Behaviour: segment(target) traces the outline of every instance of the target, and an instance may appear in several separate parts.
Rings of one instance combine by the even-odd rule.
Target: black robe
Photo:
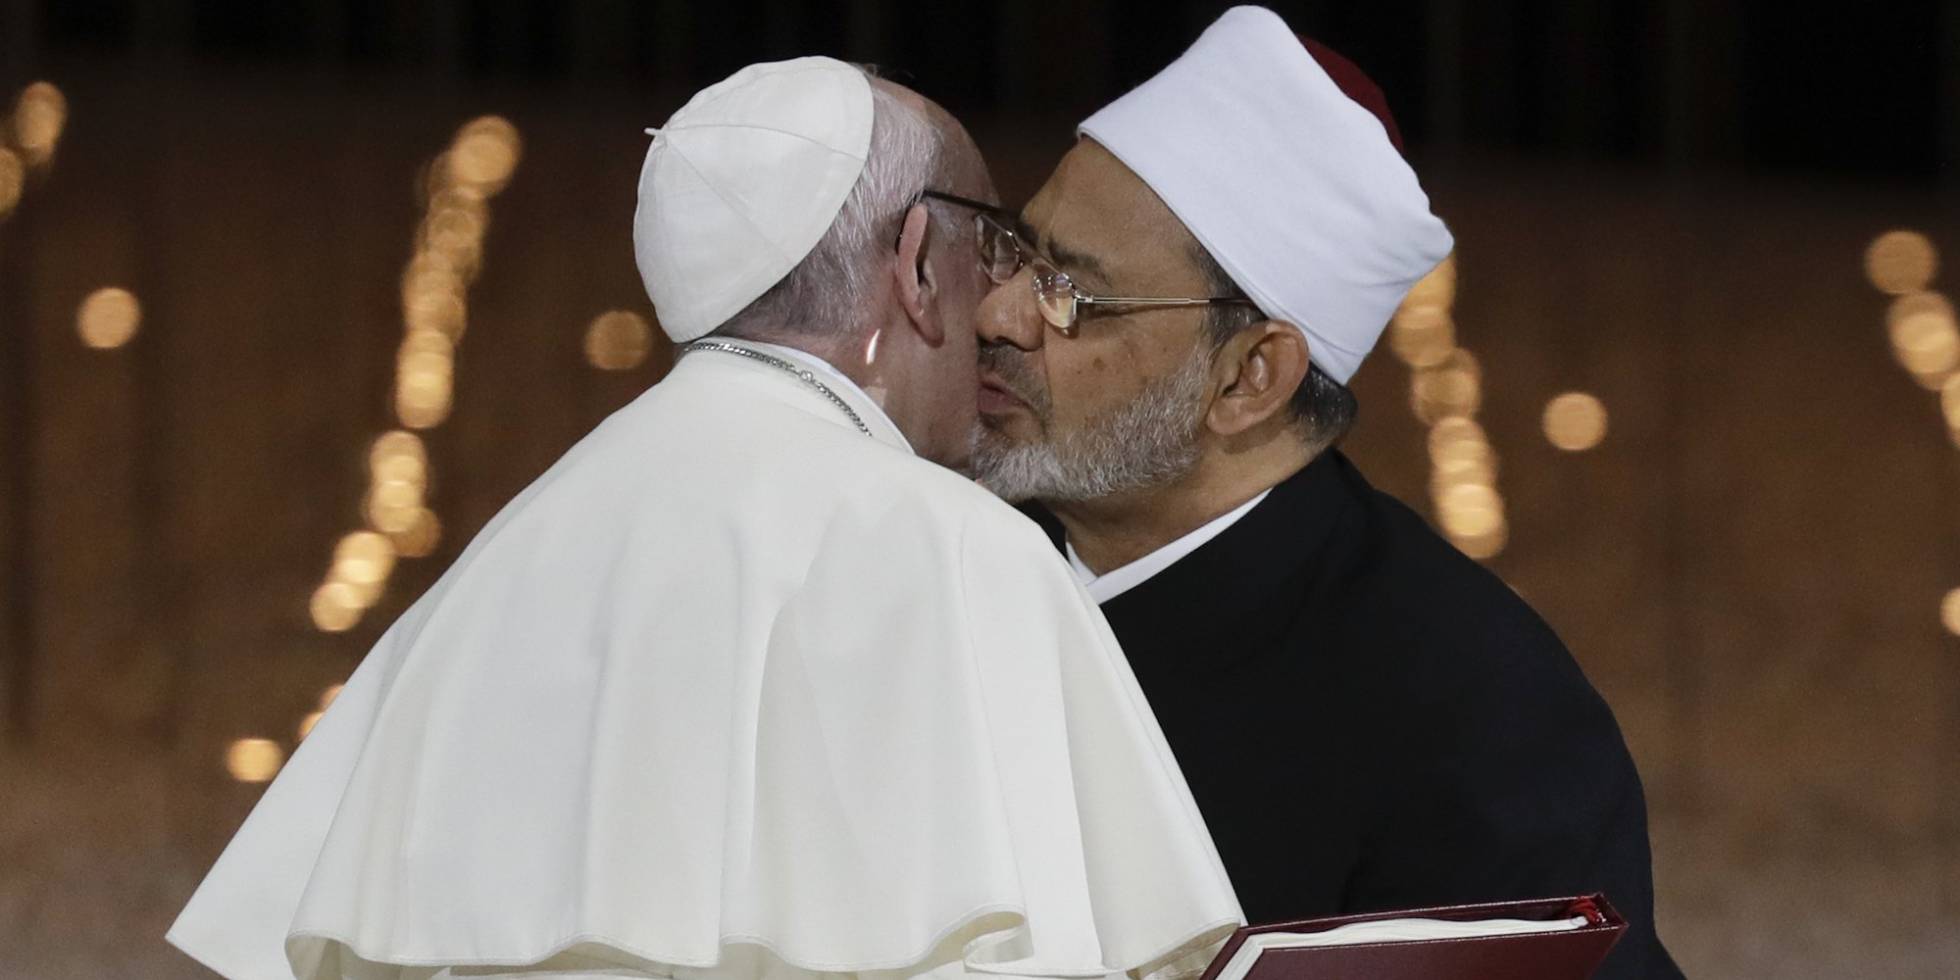
[[[1255,924],[1331,914],[1604,892],[1631,926],[1597,975],[1602,980],[1680,977],[1654,930],[1649,846],[1643,789],[1614,717],[1551,629],[1501,580],[1456,550],[1407,507],[1371,487],[1342,454],[1331,450],[1285,481],[1235,524],[1167,569],[1102,605],[1188,781],[1250,921]],[[1059,544],[1062,532],[1051,515],[1029,508]]]

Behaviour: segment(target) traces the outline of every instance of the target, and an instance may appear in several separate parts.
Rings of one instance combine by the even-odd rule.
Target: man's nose
[[[1034,351],[1041,347],[1045,339],[1045,324],[1035,304],[1031,282],[1032,270],[1024,268],[1007,281],[994,286],[981,303],[976,320],[979,338],[982,343],[1009,344],[1024,351]]]

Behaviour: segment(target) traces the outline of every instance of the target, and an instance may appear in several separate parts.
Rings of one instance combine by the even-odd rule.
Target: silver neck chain
[[[866,436],[872,436],[871,431],[858,414],[838,394],[816,377],[815,373],[789,361],[745,347],[716,341],[694,341],[681,346],[682,352],[715,351],[741,356],[780,369],[793,375],[827,399],[846,415],[854,426]]]

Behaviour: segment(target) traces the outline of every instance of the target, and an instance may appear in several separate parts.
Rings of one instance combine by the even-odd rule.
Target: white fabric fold
[[[434,586],[387,631],[240,830],[171,930],[168,939],[226,977],[372,980],[536,973],[714,980],[806,980],[822,972],[889,980],[918,976],[1168,977],[1202,962],[1243,918],[1201,817],[1112,634],[1039,530],[970,482],[855,430],[827,400],[784,372],[737,357],[704,352],[684,358],[668,379],[604,422],[494,518]]]
[[[1342,92],[1277,14],[1258,6],[1228,9],[1176,62],[1081,123],[1078,131],[1103,145],[1149,186],[1267,317],[1294,324],[1308,337],[1311,359],[1338,382],[1346,383],[1359,367],[1411,286],[1449,254],[1454,241],[1442,221],[1431,213],[1427,196],[1377,118]]]
[[[710,333],[777,283],[803,260],[830,229],[864,169],[875,117],[870,83],[862,70],[829,57],[807,57],[750,65],[698,93],[655,130],[641,170],[633,229],[636,261],[662,329],[677,343]]]

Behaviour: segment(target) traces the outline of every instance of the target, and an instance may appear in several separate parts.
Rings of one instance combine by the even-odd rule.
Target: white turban
[[[1343,93],[1279,16],[1264,8],[1241,5],[1226,12],[1176,62],[1080,124],[1080,132],[1102,144],[1150,186],[1266,316],[1294,324],[1306,334],[1313,362],[1342,384],[1352,377],[1410,287],[1449,254],[1453,240],[1378,119]]]
[[[697,94],[657,131],[641,172],[634,224],[635,259],[663,330],[677,343],[707,335],[775,285],[807,256],[830,228],[864,168],[873,124],[873,96],[861,70],[828,57],[808,57],[751,65]]]

